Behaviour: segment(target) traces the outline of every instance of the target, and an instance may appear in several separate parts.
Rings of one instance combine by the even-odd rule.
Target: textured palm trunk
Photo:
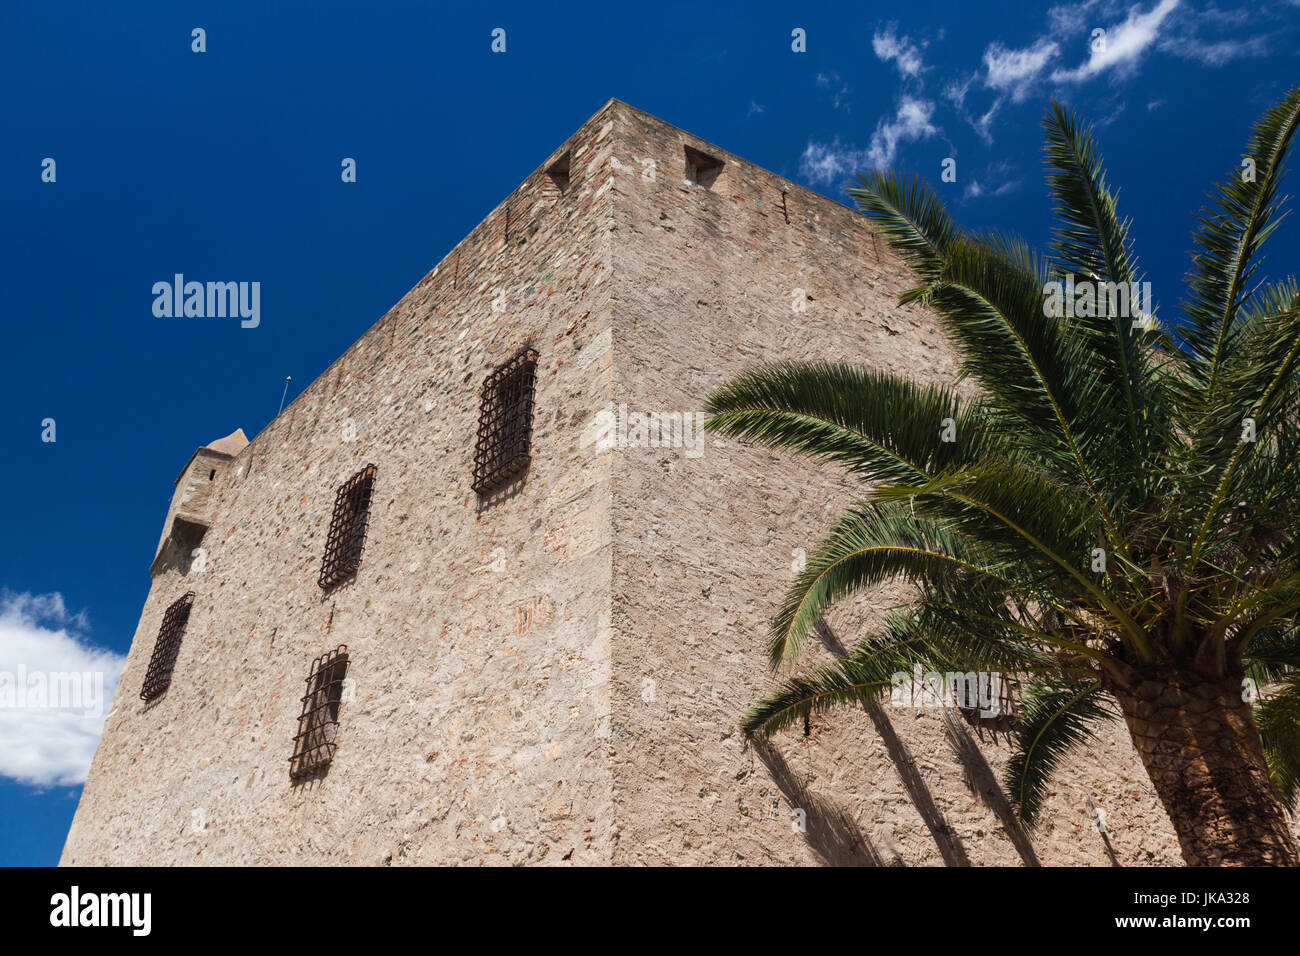
[[[1111,688],[1121,706],[1135,746],[1156,791],[1175,828],[1186,864],[1197,866],[1246,865],[1300,865],[1300,851],[1285,812],[1270,783],[1260,738],[1250,705],[1243,700],[1241,678],[1208,678],[1192,669],[1145,670],[1125,688]]]

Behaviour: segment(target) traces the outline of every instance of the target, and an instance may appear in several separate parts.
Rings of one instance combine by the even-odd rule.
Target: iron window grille
[[[326,768],[332,760],[338,745],[338,720],[349,659],[346,645],[341,645],[334,650],[327,652],[314,660],[307,682],[307,693],[302,699],[302,709],[294,742],[294,751],[290,761],[290,777],[295,781],[314,774]]]
[[[481,395],[481,405],[475,450],[472,489],[480,495],[487,494],[525,470],[531,461],[531,433],[538,352],[526,345],[487,377]]]
[[[183,634],[195,596],[194,592],[190,591],[169,606],[165,612],[156,643],[147,670],[140,696],[144,701],[150,701],[162,695],[169,687],[175,662],[177,658]]]
[[[338,489],[318,583],[320,587],[327,590],[355,574],[359,568],[366,534],[374,480],[377,470],[375,464],[369,464]]]

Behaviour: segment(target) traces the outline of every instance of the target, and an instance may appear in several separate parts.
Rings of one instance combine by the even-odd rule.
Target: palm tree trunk
[[[1300,851],[1286,814],[1271,785],[1251,705],[1243,700],[1241,677],[1210,678],[1189,668],[1145,669],[1124,687],[1110,687],[1120,704],[1134,744],[1157,793],[1175,828],[1186,864],[1197,866],[1250,865],[1300,865]]]

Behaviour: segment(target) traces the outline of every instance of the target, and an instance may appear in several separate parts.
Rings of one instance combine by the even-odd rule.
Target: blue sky
[[[4,283],[0,498],[8,506],[0,565],[0,671],[96,669],[110,692],[149,587],[148,571],[176,474],[195,447],[242,427],[251,437],[275,415],[286,374],[292,398],[372,324],[581,123],[613,95],[763,166],[839,199],[849,174],[878,164],[919,172],[937,182],[961,224],[1012,230],[1042,246],[1050,225],[1039,160],[1039,117],[1053,95],[1093,120],[1164,319],[1176,307],[1197,211],[1210,184],[1236,169],[1251,122],[1300,77],[1300,4],[1278,0],[1241,4],[1164,0],[1023,5],[916,1],[906,4],[527,4],[176,2],[70,4],[49,0],[0,9],[0,277]],[[0,865],[57,862],[101,721],[78,712],[0,708]],[[152,285],[179,272],[197,279],[261,282],[260,322],[154,317]],[[1266,273],[1295,272],[1300,228],[1289,220],[1273,239]],[[957,182],[938,183],[943,160],[956,159]],[[342,158],[357,160],[357,182],[340,181]],[[191,51],[193,28],[206,30],[206,53]],[[506,52],[490,51],[496,27],[506,30]],[[806,53],[791,50],[793,29],[806,31]],[[42,182],[43,159],[55,160],[55,182]],[[54,419],[56,442],[42,442],[43,420]],[[1089,47],[1095,29],[1106,30],[1104,51]]]

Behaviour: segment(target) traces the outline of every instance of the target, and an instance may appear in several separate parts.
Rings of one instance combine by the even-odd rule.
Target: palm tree
[[[933,309],[959,352],[972,395],[846,364],[782,363],[749,371],[711,395],[709,429],[746,442],[792,450],[845,468],[867,487],[808,559],[773,619],[769,660],[776,671],[793,663],[822,613],[838,599],[887,579],[909,579],[916,598],[834,664],[785,680],[743,717],[747,736],[767,736],[828,707],[860,704],[890,691],[892,676],[919,664],[941,672],[981,670],[1017,675],[1022,691],[1006,785],[1024,822],[1032,826],[1053,771],[1101,719],[1121,714],[1190,865],[1300,863],[1285,807],[1294,805],[1300,774],[1300,294],[1296,279],[1262,285],[1257,276],[1261,248],[1281,218],[1280,176],[1300,118],[1300,87],[1265,113],[1253,127],[1242,167],[1219,185],[1199,222],[1180,320],[1167,329],[1113,291],[1143,278],[1090,129],[1054,102],[1044,116],[1045,166],[1056,219],[1050,255],[1039,255],[1016,237],[962,231],[927,184],[892,173],[865,175],[849,192],[915,272],[918,286],[900,297]],[[1073,281],[1077,302],[1055,294]]]

